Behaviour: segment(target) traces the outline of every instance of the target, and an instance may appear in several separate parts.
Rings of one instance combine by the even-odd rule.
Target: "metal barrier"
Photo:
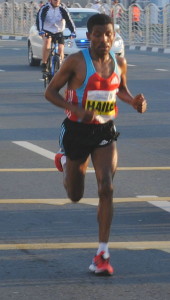
[[[137,5],[140,11],[139,17],[139,21],[134,21],[133,16],[133,10],[134,6],[132,5],[127,9],[122,8],[122,13],[120,18],[113,17],[115,23],[119,23],[121,31],[122,38],[124,39],[125,44],[130,46],[133,45],[137,45],[149,47],[170,48],[170,4],[166,5],[165,7],[161,9],[157,7],[157,6],[153,4],[149,4],[143,9]]]
[[[114,6],[111,10],[110,15],[112,16],[114,23],[120,24],[120,32],[125,44],[129,46],[133,45],[137,45],[151,47],[166,48],[170,48],[170,3],[160,10],[155,4],[150,4],[143,8],[138,5],[137,6],[140,12],[139,16],[139,20],[134,21],[133,13],[133,9],[134,5],[131,5],[127,10],[123,5],[119,4]],[[38,3],[31,2],[29,3],[21,3],[13,2],[11,3],[5,2],[0,4],[0,35],[14,35],[27,36],[29,32],[31,25],[35,23],[36,14],[39,9]],[[117,14],[118,8],[121,9],[121,13]],[[75,7],[81,7],[77,2]],[[88,3],[88,8],[93,4]]]
[[[166,5],[164,8],[160,9],[154,4],[149,4],[142,9],[138,4],[136,5],[139,9],[140,13],[139,14],[139,20],[134,22],[133,13],[134,5],[130,5],[127,9],[121,4],[118,4],[111,7],[110,16],[113,18],[113,22],[120,25],[120,32],[125,44],[129,46],[134,45],[144,46],[149,47],[166,48],[170,48],[170,4]],[[88,7],[92,7],[92,3],[88,3]],[[101,13],[104,10],[101,8]]]
[[[20,35],[27,36],[30,28],[33,23],[35,23],[35,19],[37,12],[39,9],[39,5],[36,3],[23,3],[11,2],[13,3],[3,2],[5,3],[0,3],[0,34],[3,35]]]

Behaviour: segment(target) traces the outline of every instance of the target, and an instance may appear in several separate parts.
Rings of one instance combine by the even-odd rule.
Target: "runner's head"
[[[101,26],[111,24],[114,30],[114,25],[112,20],[108,15],[104,14],[96,14],[92,16],[91,16],[88,21],[87,24],[87,28],[89,33],[91,33],[93,29],[93,27],[99,25]]]
[[[95,14],[88,19],[87,26],[88,32],[86,33],[87,37],[90,41],[90,48],[93,52],[93,54],[95,54],[100,57],[102,57],[106,55],[110,52],[114,39],[115,36],[114,27],[112,20],[108,15],[104,14]]]

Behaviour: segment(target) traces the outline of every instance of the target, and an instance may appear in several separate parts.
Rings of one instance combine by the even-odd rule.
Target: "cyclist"
[[[58,53],[62,61],[64,57],[64,43],[63,32],[66,25],[69,29],[72,37],[75,37],[75,25],[65,5],[60,2],[62,1],[58,0],[49,0],[49,2],[42,6],[38,12],[37,14],[36,21],[36,25],[39,32],[39,35],[42,36],[43,40],[42,57],[42,72],[48,72],[47,67],[47,62],[49,54],[51,43],[51,37],[47,36],[47,34],[56,34],[58,37]]]

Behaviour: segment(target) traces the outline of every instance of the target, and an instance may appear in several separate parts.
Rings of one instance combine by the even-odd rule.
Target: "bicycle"
[[[46,37],[48,38],[50,37],[52,38],[51,43],[51,47],[49,56],[47,62],[47,66],[48,72],[44,73],[43,75],[44,83],[44,87],[46,88],[50,82],[54,75],[59,69],[61,65],[62,62],[59,54],[58,53],[58,49],[57,47],[59,36],[60,38],[59,34],[46,33]],[[68,35],[70,36],[64,36],[64,39],[68,39],[71,38],[72,35]]]

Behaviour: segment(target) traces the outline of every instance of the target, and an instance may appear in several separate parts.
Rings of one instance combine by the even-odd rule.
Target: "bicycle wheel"
[[[48,72],[46,74],[45,73],[43,77],[44,81],[44,87],[46,88],[50,82],[53,76],[52,73],[52,69],[53,61],[52,63],[53,57],[50,53],[48,60],[47,61],[47,68]]]
[[[57,55],[54,55],[53,60],[53,72],[54,70],[53,77],[55,73],[59,70],[60,66],[60,59],[59,55],[55,54]]]
[[[43,78],[44,80],[44,88],[46,88],[48,84],[48,77],[47,76]]]
[[[52,55],[50,54],[47,61],[47,69],[50,74],[51,72],[52,58]]]
[[[43,80],[44,78],[44,88],[46,88],[50,82],[52,78],[48,73],[46,76],[44,76]]]

